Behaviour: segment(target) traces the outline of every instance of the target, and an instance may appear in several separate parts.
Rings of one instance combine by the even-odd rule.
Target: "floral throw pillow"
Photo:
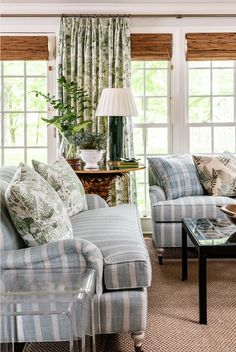
[[[71,222],[66,210],[61,199],[55,191],[39,174],[29,167],[22,164],[20,164],[14,176],[5,193],[5,198],[7,207],[13,222],[17,230],[20,234],[25,242],[29,246],[35,246],[63,239],[73,238],[73,234]]]
[[[236,196],[236,156],[229,154],[224,154],[217,156],[201,156],[193,155],[193,159],[197,168],[200,180],[203,186],[209,195],[218,196],[227,196],[231,197]]]
[[[81,182],[73,170],[64,158],[60,158],[53,163],[49,165],[32,159],[32,163],[35,170],[38,173],[54,188],[62,200],[64,205],[67,210],[69,216],[72,216],[84,210],[87,210],[87,202],[85,192],[83,186]]]

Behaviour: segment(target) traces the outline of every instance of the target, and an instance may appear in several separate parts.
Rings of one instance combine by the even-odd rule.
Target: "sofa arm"
[[[157,186],[150,186],[149,191],[151,206],[155,206],[157,202],[164,201],[166,200],[166,196],[164,191],[161,187]]]
[[[87,203],[88,207],[88,210],[99,208],[103,208],[108,207],[108,205],[104,199],[100,196],[96,194],[86,194]]]
[[[82,239],[78,240],[72,239],[66,239],[34,247],[29,247],[21,249],[5,251],[0,251],[1,258],[0,260],[1,270],[14,269],[48,269],[53,268],[58,269],[62,268],[64,269],[86,267],[95,269],[97,278],[96,285],[96,291],[99,296],[102,293],[103,259],[102,255],[97,246],[90,242]]]

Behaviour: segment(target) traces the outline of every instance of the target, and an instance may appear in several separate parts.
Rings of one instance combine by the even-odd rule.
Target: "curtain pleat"
[[[108,136],[108,126],[107,117],[101,118],[95,116],[96,107],[103,88],[112,87],[117,88],[130,87],[130,40],[129,19],[124,17],[62,17],[60,28],[59,55],[59,74],[65,76],[68,81],[73,81],[77,82],[78,88],[84,88],[87,92],[91,101],[91,109],[84,110],[84,120],[92,118],[94,121],[93,128],[98,131],[102,132]],[[124,129],[124,153],[125,157],[134,157],[133,144],[133,135],[131,118],[126,118]],[[129,202],[136,202],[136,188],[135,184],[134,173],[131,173],[130,180],[130,187]],[[121,179],[117,178],[116,187],[116,203],[122,202],[124,197],[123,183],[121,186]],[[63,91],[59,93],[63,96]]]

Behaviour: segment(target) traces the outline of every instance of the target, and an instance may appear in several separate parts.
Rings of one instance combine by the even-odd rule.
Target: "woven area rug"
[[[189,261],[189,279],[185,282],[181,282],[181,260],[175,259],[165,259],[163,267],[157,264],[156,257],[156,253],[151,240],[146,240],[152,263],[153,274],[152,287],[148,290],[149,296],[148,323],[145,341],[143,347],[144,352],[236,352],[236,260],[232,260],[212,259],[208,261],[208,326],[198,324],[198,266],[196,258]],[[106,335],[99,339],[97,349],[98,352],[134,352],[133,343],[129,334],[123,334],[119,335]],[[66,343],[48,343],[46,344],[28,344],[25,349],[25,352],[64,352],[68,351]]]

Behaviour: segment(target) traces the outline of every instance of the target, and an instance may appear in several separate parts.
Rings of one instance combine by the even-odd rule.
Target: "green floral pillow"
[[[85,193],[83,186],[81,182],[73,170],[64,158],[60,158],[53,163],[49,165],[35,160],[32,160],[33,167],[56,191],[62,200],[64,205],[67,210],[69,216],[74,215],[84,210],[87,210],[87,203]]]
[[[236,196],[236,156],[229,154],[223,154],[218,156],[213,156],[193,155],[193,159],[195,163],[199,175],[200,181],[205,189],[209,195],[218,196],[227,196],[232,197]]]
[[[25,242],[29,246],[35,246],[63,239],[73,238],[73,233],[70,219],[61,199],[55,191],[39,174],[29,167],[22,164],[20,164],[11,182],[5,192],[5,196],[7,207],[13,222],[17,230],[20,234]]]

